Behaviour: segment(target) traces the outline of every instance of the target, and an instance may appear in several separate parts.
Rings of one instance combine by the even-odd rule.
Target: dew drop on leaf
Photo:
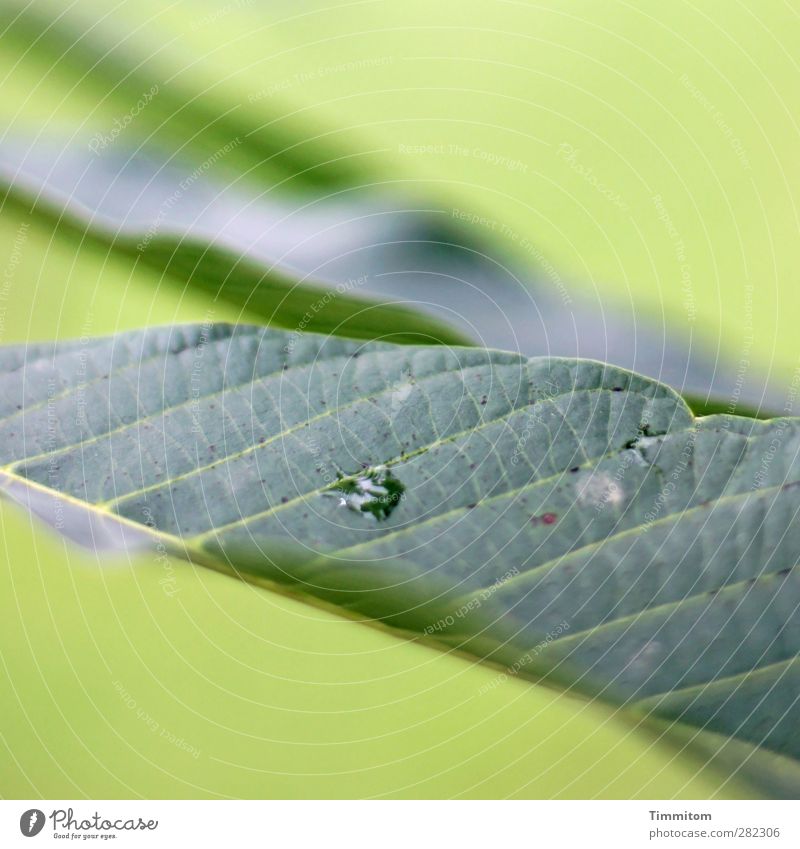
[[[377,466],[364,470],[356,476],[340,478],[332,488],[323,495],[337,497],[341,506],[353,511],[369,514],[377,520],[387,519],[402,500],[405,487],[399,479],[385,466]]]

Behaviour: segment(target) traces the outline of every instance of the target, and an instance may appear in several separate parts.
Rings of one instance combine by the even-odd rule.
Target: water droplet
[[[393,473],[384,465],[366,469],[356,476],[340,478],[332,488],[323,495],[338,497],[340,505],[354,511],[370,514],[377,520],[387,519],[402,500],[405,487]]]

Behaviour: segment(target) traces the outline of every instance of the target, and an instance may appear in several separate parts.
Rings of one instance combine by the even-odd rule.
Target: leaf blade
[[[286,333],[270,327],[157,328],[79,347],[54,343],[52,359],[36,347],[28,370],[19,347],[0,349],[10,401],[0,425],[0,469],[17,495],[27,489],[99,515],[128,532],[220,569],[404,629],[507,665],[515,675],[543,676],[603,697],[695,724],[708,713],[687,707],[680,693],[708,692],[708,704],[733,699],[732,717],[753,702],[753,689],[714,684],[794,661],[800,648],[800,580],[793,569],[800,538],[794,518],[800,507],[800,424],[795,420],[694,419],[682,399],[663,384],[597,362],[535,358],[475,348],[403,346]],[[341,475],[357,475],[382,463],[404,484],[403,499],[383,520],[348,508],[345,499],[324,497],[340,488]],[[758,743],[797,758],[783,725]],[[752,725],[738,732],[730,718],[709,725],[755,743]],[[795,676],[785,675],[784,704],[798,702]],[[755,711],[756,726],[775,714]],[[70,419],[80,401],[85,420]]]

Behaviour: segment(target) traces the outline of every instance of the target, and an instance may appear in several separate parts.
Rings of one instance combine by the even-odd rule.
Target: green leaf
[[[441,59],[417,57],[412,68],[421,84],[408,107],[408,68],[398,60],[405,26],[385,28],[380,22],[391,10],[375,8],[371,38],[352,45],[348,9],[313,15],[314,26],[332,36],[294,50],[295,27],[305,30],[311,19],[254,7],[229,9],[210,20],[189,3],[169,9],[150,1],[109,10],[84,0],[65,10],[50,2],[9,6],[2,38],[8,69],[3,84],[10,128],[0,147],[1,162],[17,177],[38,163],[37,196],[66,175],[71,207],[89,183],[89,209],[97,227],[97,202],[112,198],[123,219],[157,183],[179,186],[171,167],[183,163],[187,173],[208,169],[208,191],[196,206],[182,198],[199,215],[224,204],[228,192],[246,190],[233,220],[242,223],[239,242],[250,246],[258,202],[277,200],[292,207],[294,220],[307,207],[316,211],[322,199],[350,200],[352,217],[364,225],[377,201],[383,202],[386,235],[350,255],[360,270],[343,274],[337,240],[322,262],[335,283],[369,272],[369,282],[357,291],[404,303],[411,300],[453,322],[487,345],[538,354],[595,357],[660,378],[702,400],[696,409],[750,414],[750,408],[783,410],[785,390],[746,356],[752,344],[773,348],[774,309],[768,315],[769,336],[743,340],[740,351],[730,333],[723,334],[730,368],[721,368],[711,326],[719,312],[715,286],[701,339],[685,322],[688,306],[721,276],[728,299],[741,274],[697,266],[707,249],[707,228],[723,220],[711,212],[681,237],[703,242],[683,250],[692,268],[675,267],[677,250],[639,169],[629,169],[635,156],[646,156],[649,168],[660,161],[644,143],[602,168],[624,166],[613,182],[629,202],[637,195],[636,215],[623,214],[622,228],[650,225],[645,253],[637,228],[613,239],[593,232],[596,221],[617,228],[619,210],[598,187],[596,139],[575,140],[576,126],[548,110],[532,124],[528,111],[515,108],[529,96],[529,64],[543,61],[524,38],[493,32],[487,50],[502,42],[500,64],[462,58],[473,47],[460,42],[467,30],[452,26],[448,12],[433,26],[427,6],[416,11],[434,44],[456,42],[459,61],[448,65],[458,88],[431,89],[427,81],[442,75]],[[170,264],[179,284],[187,280],[216,294],[249,307],[246,317],[293,328],[306,310],[281,301],[281,268],[267,264],[279,287],[266,280],[257,298],[244,248],[221,264],[205,256],[206,242],[194,249],[185,243]],[[106,157],[121,169],[99,185],[90,167]],[[490,68],[498,91],[515,88],[522,97],[483,99]],[[594,151],[571,164],[559,151],[567,144]],[[149,252],[158,270],[178,239]],[[666,286],[652,274],[662,268],[686,285]],[[422,332],[454,342],[452,328],[422,328]],[[445,241],[450,250],[443,261],[432,263],[431,253]],[[666,328],[654,292],[673,310]],[[609,150],[631,143],[628,123]],[[414,321],[401,313],[401,342]],[[722,245],[716,252],[726,262],[738,254]],[[602,275],[583,260],[590,255],[604,268]],[[493,105],[514,110],[508,114],[485,113]],[[416,216],[416,231],[396,224]],[[464,74],[476,74],[472,90],[464,87]],[[320,322],[305,329],[327,332],[332,328]],[[357,326],[337,332],[366,337]],[[577,208],[564,206],[564,185]],[[751,307],[764,312],[763,292]],[[204,256],[201,269],[193,269],[196,253]],[[592,135],[593,120],[586,118],[583,131]],[[354,60],[341,61],[343,43]],[[761,245],[751,256],[771,256]],[[611,269],[604,247],[613,245]],[[155,86],[158,94],[137,106]],[[111,139],[98,151],[95,139]],[[746,227],[748,239],[761,230]],[[684,163],[701,161],[687,153]]]
[[[800,299],[793,272],[800,262],[800,242],[795,238],[799,180],[792,171],[799,130],[781,92],[800,92],[792,51],[797,21],[784,4],[732,8],[721,29],[708,9],[649,3],[647,15],[632,5],[618,9],[611,28],[604,5],[586,7],[578,17],[543,6],[501,3],[489,33],[484,2],[460,3],[456,17],[448,4],[311,4],[299,14],[270,3],[232,7],[210,21],[191,1],[166,6],[158,0],[109,5],[87,0],[71,3],[4,3],[20,20],[3,35],[5,115],[12,133],[53,132],[86,142],[124,117],[154,82],[160,83],[170,109],[137,116],[130,133],[155,131],[168,151],[191,147],[194,134],[211,132],[193,163],[198,164],[237,134],[244,140],[227,163],[238,173],[264,174],[277,150],[288,158],[258,183],[263,189],[291,174],[338,176],[403,186],[478,217],[469,227],[528,263],[527,280],[554,268],[577,304],[581,292],[601,326],[622,311],[653,315],[660,326],[639,336],[639,350],[673,332],[691,334],[692,349],[707,345],[713,365],[719,353],[738,384],[760,374],[747,400],[756,407],[765,382],[772,382],[780,411],[798,367],[794,323]],[[741,390],[724,388],[726,407]],[[735,77],[714,72],[719,66],[735,70]]]
[[[359,287],[352,285],[315,282],[278,265],[260,262],[255,258],[241,255],[221,244],[179,234],[156,234],[149,238],[145,232],[119,232],[100,223],[90,215],[81,215],[73,203],[63,207],[45,194],[33,202],[26,190],[11,182],[3,192],[0,177],[0,200],[8,211],[27,212],[38,228],[52,231],[55,238],[102,256],[134,273],[138,266],[154,272],[156,281],[177,287],[180,292],[191,288],[207,297],[208,311],[212,316],[217,305],[226,304],[256,319],[289,328],[300,328],[316,332],[332,332],[356,338],[372,338],[380,331],[399,344],[411,342],[469,344],[466,337],[443,322],[401,304],[389,303],[352,294]]]
[[[0,348],[0,459],[5,491],[61,530],[99,548],[154,544],[227,572],[426,637],[508,666],[506,673],[542,677],[800,759],[797,735],[800,580],[797,575],[800,423],[793,419],[760,421],[718,416],[695,419],[679,396],[663,384],[593,361],[535,358],[484,349],[386,345],[245,326],[204,325],[153,329],[103,339]],[[391,509],[368,509],[378,486],[393,494]]]
[[[708,413],[715,397],[724,411],[741,413],[741,398],[753,397],[766,404],[763,380],[755,387],[720,368],[710,358],[694,352],[678,334],[644,349],[636,344],[637,334],[661,335],[657,325],[626,317],[621,309],[598,325],[596,311],[550,291],[543,281],[528,280],[529,272],[498,260],[447,208],[434,209],[428,199],[422,209],[404,203],[401,197],[357,186],[336,193],[276,198],[271,192],[246,191],[238,179],[228,186],[215,175],[167,160],[158,150],[144,145],[128,155],[114,149],[94,155],[76,144],[0,144],[0,182],[5,182],[23,210],[32,206],[73,241],[109,248],[127,265],[153,269],[162,279],[210,296],[214,306],[224,301],[272,324],[374,339],[371,329],[384,331],[386,341],[427,343],[438,340],[468,344],[478,337],[486,347],[513,348],[528,355],[593,356],[680,385],[684,395],[693,387],[704,396],[691,398],[691,408]],[[402,303],[446,320],[442,325],[402,307]],[[344,305],[324,296],[326,286]],[[379,297],[384,304],[369,303],[366,297]],[[726,400],[735,389],[737,403]]]
[[[6,55],[13,56],[4,85],[12,88],[32,65],[37,81],[28,94],[35,104],[42,98],[54,107],[43,123],[56,123],[66,115],[81,122],[75,133],[87,144],[98,138],[103,148],[116,142],[119,134],[134,126],[137,138],[148,140],[170,156],[189,150],[196,155],[198,164],[213,157],[215,163],[224,150],[222,166],[230,174],[245,174],[264,187],[289,182],[291,191],[308,186],[334,188],[348,185],[359,169],[358,156],[343,155],[324,133],[309,139],[298,132],[296,123],[283,120],[273,111],[272,120],[264,121],[263,103],[259,108],[262,119],[260,127],[254,123],[252,113],[229,101],[218,83],[197,91],[197,76],[176,73],[172,55],[162,47],[152,51],[152,40],[143,40],[140,26],[120,40],[118,26],[124,25],[111,9],[101,16],[99,8],[78,7],[56,16],[42,5],[12,3],[0,10],[0,34]],[[53,103],[48,97],[48,82],[66,78],[72,81],[64,101]],[[140,58],[136,53],[149,41],[148,57]],[[163,34],[163,23],[150,21]]]
[[[186,198],[212,168],[218,178],[210,198],[218,202],[224,185],[236,193],[240,184],[256,188],[258,197],[293,210],[353,187],[365,167],[359,155],[330,144],[324,133],[309,140],[295,122],[253,120],[211,87],[202,92],[194,91],[194,81],[174,75],[170,60],[157,53],[141,63],[131,53],[133,39],[111,49],[97,33],[117,31],[112,23],[88,28],[68,14],[54,21],[41,7],[0,10],[0,41],[11,63],[1,85],[7,101],[26,101],[3,139],[0,166],[0,198],[5,214],[28,211],[35,225],[72,246],[104,256],[128,275],[154,272],[156,281],[206,296],[211,314],[220,306],[232,306],[252,321],[366,339],[382,333],[395,342],[470,344],[471,338],[443,322],[410,307],[407,297],[374,297],[350,280],[326,280],[280,261],[286,250],[274,245],[265,258],[242,250],[243,237],[233,246],[218,238],[219,218],[203,236],[176,227],[169,214],[180,199],[197,202],[197,212],[210,203],[209,194]],[[161,189],[177,175],[165,198],[137,229],[126,217],[154,181]],[[240,192],[228,206],[229,217],[246,216],[248,203]],[[250,240],[269,244],[271,227],[254,237],[259,220],[249,222]],[[67,192],[58,193],[49,185],[59,171],[67,173]],[[123,227],[97,207],[104,203],[115,207]],[[321,222],[315,220],[318,229],[301,232],[300,246],[312,235],[320,242]],[[35,136],[28,133],[29,114],[37,115]],[[49,84],[55,77],[66,88],[56,95]],[[144,180],[141,172],[157,160],[159,167]],[[59,127],[57,145],[52,145],[52,125]],[[69,160],[69,152],[83,154],[83,161]],[[95,175],[105,167],[105,183]],[[49,113],[46,121],[38,120],[40,111]],[[28,72],[38,80],[31,87]],[[67,129],[60,123],[67,112]]]
[[[125,563],[111,563],[38,528],[16,508],[0,499],[0,626],[4,665],[0,685],[3,726],[0,783],[5,798],[56,798],[79,795],[89,798],[476,798],[752,798],[752,791],[705,767],[598,701],[591,704],[518,679],[489,690],[496,671],[433,648],[403,640],[213,572],[145,553]]]

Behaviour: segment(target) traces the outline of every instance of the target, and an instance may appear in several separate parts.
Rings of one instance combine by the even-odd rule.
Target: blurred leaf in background
[[[89,336],[160,323],[238,320],[264,295],[258,316],[269,319],[298,284],[307,300],[286,308],[278,324],[301,320],[317,288],[364,276],[370,281],[336,300],[358,316],[361,295],[403,302],[382,315],[414,324],[413,304],[452,333],[523,352],[574,354],[617,362],[701,394],[712,392],[726,412],[763,401],[791,414],[798,356],[791,324],[798,305],[797,175],[798,15],[782,5],[465,2],[352,3],[76,2],[5,2],[0,23],[0,161],[7,194],[0,217],[3,262],[0,338],[3,342]],[[492,672],[187,566],[151,560],[108,568],[34,530],[13,508],[2,506],[5,579],[2,779],[4,795],[171,796],[458,795],[704,797],[741,791],[603,711],[515,681],[476,699]],[[160,257],[120,250],[119,233],[130,233],[138,200],[156,199],[139,221],[156,221],[177,186],[199,170],[198,193],[186,192],[183,220],[171,207],[157,230],[171,238]],[[222,277],[243,282],[227,300],[208,298],[220,265],[203,265],[223,250]],[[277,223],[300,222],[293,240],[275,239]],[[163,588],[167,569],[182,588],[175,598]],[[81,219],[78,230],[61,221],[60,205]],[[270,272],[286,284],[281,291],[260,287]],[[352,227],[364,213],[383,228]],[[255,210],[263,233],[245,229]],[[197,247],[197,224],[210,224]]]
[[[85,0],[68,8],[44,1],[7,12],[8,137],[30,146],[31,136],[55,135],[63,144],[105,151],[156,142],[164,157],[187,155],[195,168],[236,138],[242,141],[213,165],[218,185],[233,181],[300,206],[323,195],[371,187],[389,209],[427,208],[443,223],[422,239],[487,250],[507,271],[475,269],[461,261],[457,275],[471,284],[454,289],[441,265],[420,282],[407,250],[377,288],[441,303],[472,288],[499,292],[494,310],[483,295],[471,307],[495,318],[476,334],[486,343],[525,352],[597,357],[665,380],[695,396],[712,395],[717,409],[786,405],[797,363],[790,326],[796,223],[793,191],[795,66],[788,48],[797,19],[787,7],[751,8],[711,3],[667,10],[653,5],[484,3],[398,4],[378,2],[291,5],[142,2],[111,7]],[[155,85],[158,93],[131,118],[130,111]],[[419,296],[424,284],[442,296]]]

